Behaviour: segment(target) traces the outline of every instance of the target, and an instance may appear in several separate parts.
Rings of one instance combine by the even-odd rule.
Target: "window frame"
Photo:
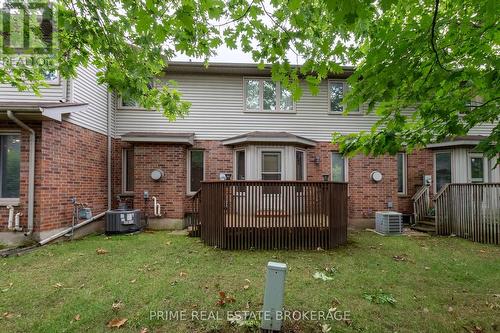
[[[407,166],[407,154],[403,152],[399,152],[396,156],[396,160],[397,176],[398,176],[397,183],[397,191],[398,195],[406,195],[407,193],[407,171],[408,167]],[[399,191],[399,160],[398,160],[401,155],[402,157],[402,187],[403,187],[402,191]]]
[[[347,183],[349,178],[348,175],[348,158],[344,156],[337,151],[331,151],[330,156],[330,173],[331,181],[334,182],[333,163],[334,162],[333,155],[336,154],[340,155],[343,159],[344,167],[344,178],[343,182]]]
[[[127,176],[128,162],[128,152],[132,151],[132,155],[134,152],[134,148],[132,147],[128,147],[130,148],[122,148],[122,193],[125,194],[130,194],[134,193],[134,188],[133,188],[135,184],[133,184],[132,190],[127,190],[127,186],[128,180]]]
[[[260,113],[283,114],[292,114],[296,113],[296,103],[292,100],[292,110],[281,110],[281,82],[274,82],[271,77],[248,77],[244,76],[243,79],[243,109],[245,113]],[[271,81],[275,84],[276,88],[276,110],[265,110],[263,107],[264,81]],[[247,98],[246,81],[259,81],[259,109],[247,109]]]
[[[264,160],[263,158],[264,154],[279,154],[280,158],[279,162],[280,169],[279,167],[279,172],[267,172],[267,171],[264,173],[271,174],[280,174],[280,179],[274,181],[282,181],[285,175],[284,174],[285,170],[284,159],[284,151],[281,149],[264,149],[259,152],[259,170],[258,177],[262,180],[262,176],[264,172],[263,170],[263,166]]]
[[[345,104],[341,104],[342,110],[341,112],[333,111],[331,109],[331,87],[332,83],[342,83],[343,87],[343,94],[342,99],[344,98],[346,93],[350,90],[350,86],[348,85],[346,80],[334,79],[330,79],[328,80],[327,89],[327,96],[328,114],[331,115],[342,115],[345,110],[346,106]],[[349,115],[353,114],[356,115],[360,115],[362,114],[360,109],[358,106],[358,109],[349,112]]]
[[[233,171],[234,176],[234,180],[239,181],[246,180],[247,178],[247,152],[245,148],[234,149],[234,163],[233,167],[234,173]],[[237,157],[239,152],[243,152],[245,156],[244,161],[244,170],[245,172],[244,179],[238,179],[238,161]]]
[[[144,108],[139,104],[136,106],[124,106],[123,103],[123,97],[120,95],[118,98],[118,109],[129,110],[147,110]]]
[[[488,164],[486,160],[485,162],[484,154],[482,153],[469,152],[468,154],[467,152],[467,179],[468,183],[474,184],[481,183],[487,183],[488,181],[488,174],[487,170],[488,168]],[[478,158],[482,160],[482,172],[483,176],[482,178],[482,182],[478,182],[473,180],[472,176],[471,159],[474,158]]]
[[[196,193],[198,191],[191,191],[191,152],[196,151],[201,151],[203,154],[203,160],[202,164],[203,168],[203,172],[202,181],[204,181],[206,177],[206,151],[203,149],[198,149],[194,148],[196,149],[188,149],[187,152],[187,186],[186,190],[188,195],[192,195]]]
[[[433,183],[434,193],[438,193],[441,189],[438,190],[437,185],[437,155],[439,154],[446,153],[450,155],[450,182],[453,183],[455,169],[454,171],[453,154],[453,150],[439,150],[434,152],[433,161]]]
[[[301,152],[303,155],[302,167],[303,177],[305,179],[299,180],[302,181],[307,181],[307,152],[305,149],[295,148],[294,165],[295,172],[294,175],[295,180],[298,181],[297,178],[297,152]]]
[[[19,184],[19,197],[11,198],[5,198],[1,196],[1,191],[0,194],[0,206],[5,206],[9,205],[18,206],[20,203],[21,181]],[[19,131],[5,130],[7,131],[1,130],[0,131],[0,136],[18,136],[20,141],[21,139],[21,132]],[[20,149],[20,158],[19,165],[21,171],[21,163],[22,163],[21,159],[21,155],[22,153]],[[0,187],[1,185],[1,179],[2,175],[1,173],[1,169],[0,170]],[[21,174],[20,176],[20,182],[21,180]],[[0,169],[1,165],[0,163]]]

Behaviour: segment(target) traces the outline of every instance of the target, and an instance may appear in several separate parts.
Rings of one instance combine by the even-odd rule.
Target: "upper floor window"
[[[20,135],[0,135],[0,198],[19,198],[20,184]]]
[[[60,83],[58,71],[47,71],[43,73],[45,82],[51,84],[58,84]]]
[[[140,104],[135,100],[130,98],[122,97],[120,99],[120,105],[121,107],[130,108],[139,108],[140,106]]]
[[[342,113],[345,109],[346,105],[342,103],[343,98],[348,91],[349,87],[346,81],[336,80],[330,80],[328,83],[329,108],[329,113]],[[358,109],[353,111],[359,111]]]
[[[253,78],[244,80],[245,92],[245,111],[288,112],[294,112],[294,105],[291,92],[283,87],[278,83],[273,82],[271,79],[265,79]]]

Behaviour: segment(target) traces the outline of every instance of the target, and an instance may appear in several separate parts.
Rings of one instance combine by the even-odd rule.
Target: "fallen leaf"
[[[245,290],[249,289],[250,286],[248,285],[244,285],[243,288]]]
[[[102,248],[98,248],[97,250],[96,248],[96,253],[99,255],[107,254],[108,252],[108,251]]]
[[[14,313],[10,312],[5,312],[4,314],[3,312],[3,317],[7,319],[10,319],[14,317]]]
[[[112,310],[114,311],[118,311],[123,308],[124,305],[122,301],[120,300],[116,301],[112,304]]]
[[[454,308],[453,310],[453,307],[449,306],[448,308],[448,312],[453,312]]]
[[[327,333],[331,331],[331,329],[330,325],[326,324],[322,324],[320,325],[321,327],[321,332],[323,333]]]
[[[74,318],[75,321],[79,321],[81,318],[80,314],[77,314]]]
[[[407,259],[405,255],[396,255],[392,257],[394,258],[393,259],[396,261],[406,261]]]
[[[243,280],[248,283],[250,283],[252,282],[248,279]]]
[[[187,275],[187,273],[186,272],[182,272],[182,270],[179,274],[180,277],[186,277]]]
[[[167,245],[171,245],[172,242],[171,241],[167,241],[166,244]]]
[[[85,284],[83,284],[78,287],[81,289],[85,287]]]
[[[430,267],[426,267],[428,266],[424,267],[425,270],[430,270]]]
[[[142,328],[140,332],[138,333],[148,333],[148,331],[149,333],[148,328]]]
[[[429,313],[429,309],[427,308],[423,308],[423,312],[425,313]]]
[[[116,318],[111,320],[107,323],[107,327],[110,328],[120,328],[126,323],[128,319],[126,318]]]
[[[129,282],[134,283],[136,282],[136,279],[134,279]]]
[[[60,283],[56,283],[53,287],[57,288],[61,288],[63,285]]]
[[[479,252],[484,253],[488,252],[486,251],[481,249],[480,251],[479,249]]]

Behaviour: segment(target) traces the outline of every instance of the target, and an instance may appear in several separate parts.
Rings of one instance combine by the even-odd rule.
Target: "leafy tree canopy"
[[[173,81],[161,86],[152,84],[175,54],[208,59],[223,44],[252,54],[254,60],[262,67],[267,63],[272,64],[272,78],[291,90],[296,101],[302,95],[299,80],[305,80],[313,94],[317,93],[320,81],[332,73],[342,73],[341,64],[352,63],[357,67],[349,81],[352,88],[344,100],[348,111],[367,103],[369,113],[375,113],[381,118],[371,131],[344,136],[334,134],[333,139],[345,153],[361,153],[372,154],[395,153],[403,148],[410,150],[455,135],[464,135],[477,125],[485,123],[493,124],[491,135],[481,143],[481,148],[491,157],[500,154],[499,95],[499,7],[496,0],[338,0],[251,0],[182,0],[170,1],[148,0],[61,0],[57,3],[59,23],[58,42],[55,65],[64,77],[73,77],[78,66],[92,64],[99,69],[99,80],[129,98],[138,99],[144,107],[161,110],[170,120],[188,113],[189,103],[184,102]],[[12,65],[5,63],[0,69],[0,82],[13,84],[19,88],[37,91],[43,85],[42,76],[48,65]],[[292,66],[286,55],[291,51],[306,60],[301,66]],[[402,111],[409,107],[416,109],[411,115]]]

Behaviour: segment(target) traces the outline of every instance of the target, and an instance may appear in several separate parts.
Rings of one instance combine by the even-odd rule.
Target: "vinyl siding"
[[[32,91],[20,91],[15,87],[8,84],[0,84],[0,102],[14,102],[27,101],[34,102],[38,101],[51,102],[58,102],[62,99],[65,99],[66,90],[64,86],[67,82],[65,80],[61,80],[60,84],[53,84],[46,87],[40,89],[40,96],[35,95]]]
[[[98,71],[93,67],[80,67],[77,71],[77,77],[73,80],[70,88],[71,94],[70,94],[72,102],[77,102],[88,103],[88,107],[86,112],[75,113],[70,115],[66,120],[80,126],[103,134],[107,134],[107,120],[108,94],[106,86],[97,84],[96,72]]]
[[[243,76],[227,75],[182,75],[178,74],[167,77],[178,82],[178,88],[183,94],[183,99],[192,102],[190,112],[185,118],[170,122],[158,112],[135,109],[124,109],[118,108],[116,115],[116,136],[133,131],[179,131],[194,132],[198,140],[219,140],[252,131],[285,131],[319,141],[330,141],[332,132],[339,132],[343,134],[354,133],[364,130],[369,130],[378,118],[372,115],[352,114],[346,116],[334,114],[329,114],[328,87],[327,81],[321,83],[319,95],[312,96],[304,82],[302,86],[303,96],[296,105],[296,113],[252,113],[244,112],[244,105]],[[474,134],[488,134],[492,126],[476,129]]]

